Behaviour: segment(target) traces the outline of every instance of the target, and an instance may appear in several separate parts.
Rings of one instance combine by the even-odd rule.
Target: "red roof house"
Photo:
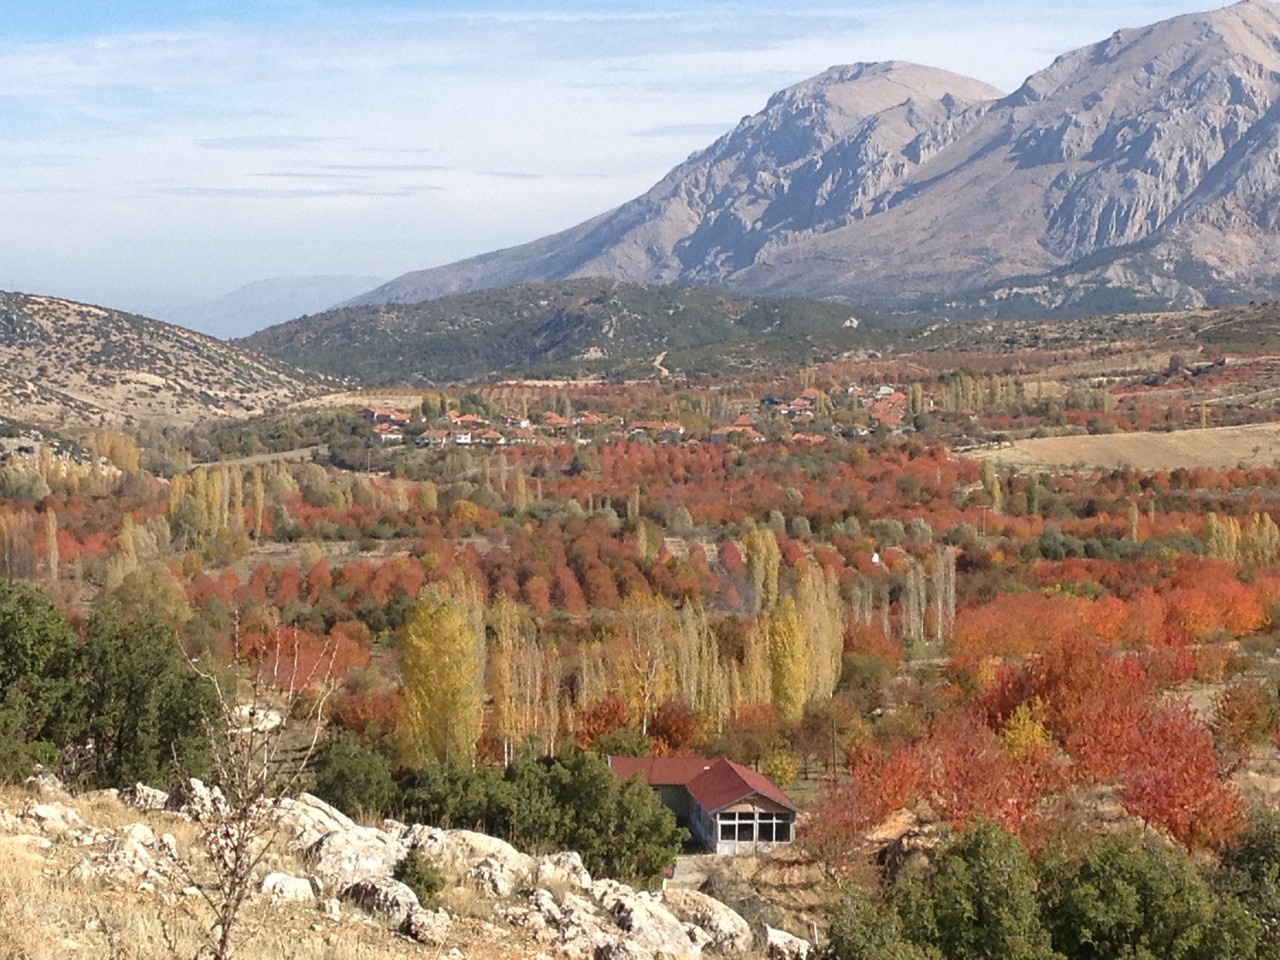
[[[639,775],[658,793],[662,801],[705,848],[714,853],[741,853],[765,850],[794,840],[794,823],[798,807],[768,778],[760,773],[726,759],[691,757],[609,757],[609,765],[622,780]]]

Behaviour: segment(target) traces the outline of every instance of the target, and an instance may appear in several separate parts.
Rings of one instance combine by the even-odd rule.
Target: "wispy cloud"
[[[260,135],[256,136],[231,136],[196,140],[196,145],[209,150],[237,150],[268,151],[289,150],[329,142],[328,138],[294,135]]]
[[[157,189],[154,194],[202,198],[243,199],[252,200],[306,200],[322,198],[365,197],[412,197],[424,192],[438,191],[442,188],[428,186],[420,187],[406,187],[395,189],[327,188],[265,188],[177,186]]]

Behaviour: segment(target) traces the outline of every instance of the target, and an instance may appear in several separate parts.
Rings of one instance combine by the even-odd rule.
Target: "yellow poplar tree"
[[[830,697],[839,681],[842,665],[844,633],[843,607],[836,578],[812,562],[803,562],[800,567],[795,584],[794,603],[807,636],[810,651],[807,675],[807,692],[810,699],[824,699]]]
[[[255,538],[260,538],[262,533],[265,504],[265,491],[262,473],[260,468],[254,468],[251,475],[250,488],[250,504],[253,515],[253,534]]]
[[[483,720],[482,695],[484,656],[484,635],[480,611],[469,601],[468,590],[460,597],[433,591],[421,599],[404,624],[401,663],[403,691],[403,711],[399,726],[403,762],[412,769],[431,761],[466,765],[473,762]]]
[[[809,656],[809,640],[792,597],[785,597],[768,613],[766,629],[772,682],[772,700],[782,724],[793,725],[800,721],[806,703],[810,669]]]
[[[768,630],[767,617],[762,616],[744,637],[744,653],[741,669],[738,674],[734,702],[735,708],[743,703],[759,704],[772,702],[771,660],[768,645]]]
[[[58,522],[56,512],[51,508],[46,511],[46,528],[45,532],[48,581],[51,587],[55,587],[58,582],[59,571]]]
[[[778,594],[778,582],[781,564],[781,555],[777,540],[773,532],[765,528],[758,528],[747,533],[743,540],[743,545],[747,567],[753,583],[755,607],[756,611],[767,610],[776,602]]]
[[[520,712],[516,702],[515,661],[526,639],[524,628],[526,619],[518,606],[501,594],[489,610],[489,623],[493,636],[492,648],[489,657],[488,692],[492,702],[491,728],[495,737],[503,743],[504,762],[510,763],[514,746],[523,736]]]

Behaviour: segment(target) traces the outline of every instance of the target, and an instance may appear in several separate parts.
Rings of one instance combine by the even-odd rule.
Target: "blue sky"
[[[1070,0],[1035,5],[991,0],[875,0],[703,3],[537,0],[339,2],[331,0],[9,0],[0,26],[0,153],[0,286],[159,313],[164,305],[206,300],[252,281],[283,275],[348,274],[390,276],[535,238],[604,211],[644,191],[674,165],[765,103],[771,92],[839,63],[896,58],[952,69],[1009,90],[1063,52],[1127,27],[1210,6],[1202,0]]]

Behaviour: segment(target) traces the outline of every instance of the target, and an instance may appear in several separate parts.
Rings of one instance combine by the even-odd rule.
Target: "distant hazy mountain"
[[[1141,29],[1120,31],[1101,43],[1064,55],[1007,97],[979,82],[924,67],[892,62],[838,67],[775,95],[763,110],[675,169],[643,196],[567,231],[528,244],[401,277],[351,302],[402,303],[509,283],[597,275],[635,282],[703,283],[750,293],[847,296],[859,302],[931,301],[939,307],[1070,309],[1148,304],[1189,305],[1280,294],[1280,8],[1267,0],[1248,0],[1212,13],[1183,16]]]
[[[228,339],[245,336],[260,329],[296,317],[324,310],[383,283],[381,278],[353,276],[308,276],[304,277],[282,277],[254,282],[214,300],[182,306],[161,308],[156,311],[168,321],[215,336]]]
[[[332,384],[287,365],[191,330],[136,315],[46,296],[0,292],[0,413],[43,426],[117,424],[124,421],[197,422],[219,417],[244,418],[313,394]]]

